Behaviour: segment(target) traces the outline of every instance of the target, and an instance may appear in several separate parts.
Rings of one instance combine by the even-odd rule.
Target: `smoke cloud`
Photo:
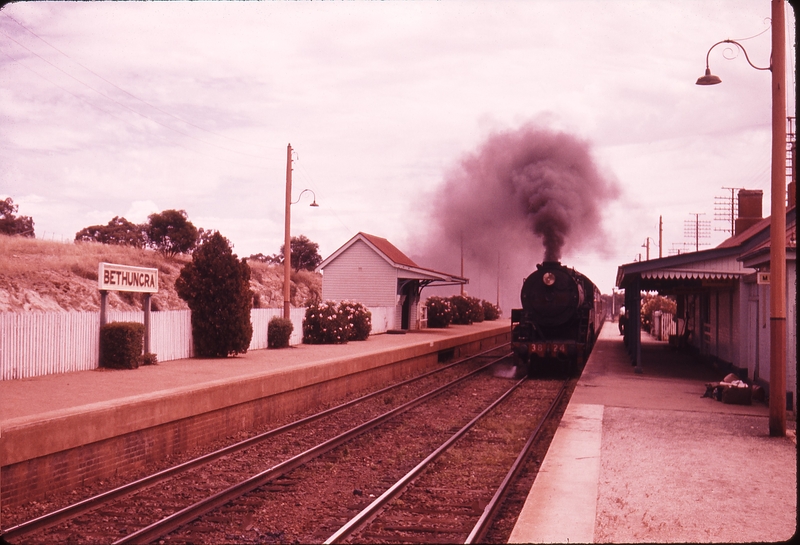
[[[521,282],[541,261],[560,261],[562,257],[584,249],[602,252],[606,239],[602,225],[602,210],[604,205],[618,196],[619,190],[615,179],[602,174],[593,160],[588,143],[572,135],[527,124],[518,130],[492,134],[475,152],[468,154],[445,176],[445,180],[430,200],[424,234],[412,255],[421,266],[459,274],[462,249],[465,263],[465,274],[470,280],[468,290],[471,295],[495,302],[495,287],[499,295],[501,283],[506,287],[503,291],[517,299]],[[518,303],[506,297],[505,309]]]

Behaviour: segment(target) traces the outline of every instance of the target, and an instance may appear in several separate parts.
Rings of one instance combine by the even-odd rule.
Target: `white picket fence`
[[[675,335],[677,331],[677,325],[672,313],[664,313],[660,311],[655,311],[653,314],[653,319],[650,333],[658,340],[663,341],[667,341],[671,335]]]
[[[0,380],[12,380],[52,374],[94,369],[98,367],[100,317],[98,312],[28,313],[16,313],[2,312],[0,316]],[[151,352],[157,355],[159,362],[193,357],[190,310],[151,312]],[[254,350],[267,348],[268,322],[275,316],[282,316],[282,309],[251,309],[253,333],[249,349]],[[394,307],[368,308],[372,314],[372,334],[384,333],[394,325]],[[293,308],[290,315],[294,328],[290,340],[290,346],[302,343],[302,323],[305,313],[305,308]],[[107,311],[107,322],[144,322],[144,312]]]

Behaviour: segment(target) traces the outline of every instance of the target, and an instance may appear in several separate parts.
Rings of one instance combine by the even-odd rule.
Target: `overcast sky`
[[[523,0],[482,2],[459,0],[436,2],[290,2],[226,3],[28,2],[6,5],[0,12],[0,197],[13,197],[20,214],[33,216],[37,238],[72,240],[79,229],[121,216],[138,223],[157,210],[184,209],[195,226],[221,231],[240,256],[277,253],[283,240],[287,143],[295,149],[293,200],[306,188],[313,190],[320,208],[311,208],[309,193],[292,207],[292,232],[318,242],[324,258],[360,231],[384,237],[413,257],[427,244],[430,199],[446,200],[443,183],[464,158],[476,154],[494,134],[515,132],[526,126],[569,135],[586,144],[598,170],[616,193],[602,201],[601,242],[590,245],[566,242],[561,260],[590,276],[606,294],[611,292],[618,266],[645,256],[644,242],[651,237],[650,257],[657,257],[659,215],[664,219],[664,256],[694,239],[684,237],[685,223],[698,213],[712,225],[706,248],[725,240],[727,223],[715,220],[715,197],[731,196],[725,186],[764,190],[764,215],[769,215],[771,75],[751,69],[742,54],[728,61],[723,45],[711,52],[710,67],[725,83],[712,87],[696,86],[710,45],[725,38],[742,40],[754,65],[770,64],[769,0]],[[497,279],[490,271],[470,271],[467,263],[471,293],[494,301]],[[543,260],[541,246],[519,247],[527,271]],[[787,3],[787,43],[794,44],[794,16]],[[443,242],[441,252],[455,257],[459,249]],[[500,288],[518,300],[519,285]],[[787,47],[787,60],[794,66],[793,48]],[[786,87],[794,93],[794,70]],[[786,100],[794,116],[794,94]]]

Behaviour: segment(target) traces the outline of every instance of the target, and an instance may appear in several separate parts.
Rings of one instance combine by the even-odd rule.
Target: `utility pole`
[[[463,232],[461,232],[460,245],[461,257],[460,255],[461,263],[461,278],[464,278],[464,255],[463,236]],[[464,285],[465,284],[461,283],[460,288],[460,295],[464,297]]]
[[[499,301],[500,297],[500,255],[498,251],[497,268],[497,304],[498,310],[500,307]]]
[[[715,231],[730,232],[732,237],[735,233],[735,212],[737,199],[735,191],[745,188],[722,187],[722,189],[731,191],[730,197],[715,196],[715,220],[720,221],[730,222],[730,229],[725,228],[723,229],[715,228]]]
[[[659,215],[659,258],[663,258],[663,216]]]
[[[783,0],[771,0],[772,24],[772,57],[771,61],[772,91],[771,201],[770,238],[770,359],[769,408],[769,424],[770,436],[786,436],[786,331],[787,314],[786,283],[786,175],[785,168],[786,146],[786,105],[785,20]]]
[[[284,254],[284,310],[283,315],[284,319],[290,320],[290,288],[291,266],[290,227],[291,196],[292,186],[292,150],[291,143],[287,145],[286,189],[285,212],[285,231]]]
[[[693,225],[690,219],[685,222],[685,236],[689,237],[693,236],[695,240],[695,251],[699,251],[700,242],[699,241],[700,238],[706,238],[710,237],[710,220],[700,220],[699,216],[705,213],[691,213],[695,218]]]

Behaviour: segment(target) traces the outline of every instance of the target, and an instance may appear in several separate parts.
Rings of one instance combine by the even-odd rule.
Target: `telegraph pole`
[[[785,157],[786,135],[786,100],[785,27],[784,0],[771,0],[772,22],[772,57],[771,61],[772,89],[771,215],[770,228],[770,375],[769,392],[769,435],[782,437],[786,435],[786,293],[786,207],[785,194],[786,188]]]
[[[285,217],[284,267],[284,308],[283,317],[288,320],[291,319],[290,314],[290,287],[291,265],[290,230],[291,190],[292,192],[292,149],[291,144],[288,144],[287,151],[286,184]]]
[[[460,254],[461,264],[461,277],[464,278],[464,259],[463,236],[463,232],[461,232],[460,245],[460,250],[461,256]],[[460,291],[460,295],[464,297],[464,285],[465,284],[461,283]]]
[[[498,251],[497,268],[497,299],[497,304],[498,310],[500,307],[499,303],[500,293],[500,255]]]
[[[659,220],[659,258],[663,258],[663,216],[660,215]]]

